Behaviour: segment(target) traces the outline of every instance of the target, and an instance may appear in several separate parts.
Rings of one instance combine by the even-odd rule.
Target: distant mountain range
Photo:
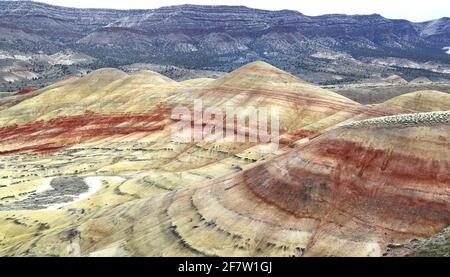
[[[70,51],[95,58],[89,67],[93,69],[103,67],[117,67],[136,63],[165,64],[191,69],[217,71],[229,71],[254,60],[262,60],[298,75],[307,80],[327,84],[351,82],[375,77],[384,78],[397,74],[408,80],[420,77],[426,77],[432,80],[450,79],[450,55],[447,51],[450,44],[450,17],[419,23],[385,18],[377,14],[369,15],[349,15],[335,14],[319,16],[307,16],[293,10],[270,11],[254,9],[241,6],[206,6],[184,5],[145,10],[78,9],[54,6],[30,1],[0,1],[0,49],[9,52],[53,55],[62,51]],[[0,60],[0,67],[11,66],[7,62]]]

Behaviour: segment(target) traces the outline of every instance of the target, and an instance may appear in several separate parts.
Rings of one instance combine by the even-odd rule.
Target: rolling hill
[[[140,71],[130,74],[110,68],[95,71],[83,77],[65,80],[29,94],[13,96],[5,100],[0,112],[0,255],[7,256],[206,256],[380,256],[390,251],[389,245],[434,236],[450,224],[449,178],[450,162],[448,153],[450,117],[446,103],[449,94],[437,92],[419,92],[398,97],[381,104],[363,105],[330,91],[308,83],[265,62],[252,62],[214,80],[206,79],[177,82],[152,71]],[[206,107],[238,107],[246,111],[253,107],[270,107],[280,110],[279,149],[267,151],[268,143],[254,142],[229,143],[225,140],[180,143],[172,140],[171,131],[176,122],[171,116],[172,108],[179,106],[192,107],[194,99],[201,99]],[[245,135],[252,135],[248,127]]]

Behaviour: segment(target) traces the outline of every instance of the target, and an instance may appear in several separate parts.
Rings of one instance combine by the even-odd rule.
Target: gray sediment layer
[[[39,193],[30,193],[26,199],[8,204],[4,205],[0,205],[0,211],[15,210],[37,210],[44,209],[52,205],[70,202],[74,200],[78,196],[83,193],[88,191],[89,187],[86,183],[83,178],[75,176],[71,176],[67,177],[56,177],[49,182],[52,189]]]

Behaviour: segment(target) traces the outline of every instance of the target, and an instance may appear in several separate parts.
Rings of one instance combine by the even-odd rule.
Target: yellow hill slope
[[[410,110],[416,112],[444,111],[450,110],[450,94],[438,91],[428,90],[423,91],[419,91],[406,94],[396,97],[387,101],[379,106],[392,107],[399,107]]]

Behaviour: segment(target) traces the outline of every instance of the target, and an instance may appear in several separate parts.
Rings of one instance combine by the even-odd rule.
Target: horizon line
[[[422,23],[434,21],[441,19],[447,19],[450,17],[446,16],[429,19],[422,21],[414,21],[409,19],[403,18],[393,18],[387,17],[379,13],[369,13],[365,14],[359,13],[327,13],[315,15],[309,15],[305,14],[298,10],[288,9],[266,9],[250,7],[245,5],[214,5],[193,4],[185,3],[185,4],[161,6],[154,8],[125,8],[93,7],[79,7],[60,5],[33,0],[0,0],[0,2],[28,2],[45,5],[56,7],[69,8],[67,9],[90,10],[98,10],[121,11],[152,11],[166,8],[187,6],[198,7],[224,7],[245,8],[250,10],[280,12],[285,11],[294,12],[307,17],[318,17],[335,15],[348,16],[379,16],[386,19],[391,20],[404,20],[413,23]]]

